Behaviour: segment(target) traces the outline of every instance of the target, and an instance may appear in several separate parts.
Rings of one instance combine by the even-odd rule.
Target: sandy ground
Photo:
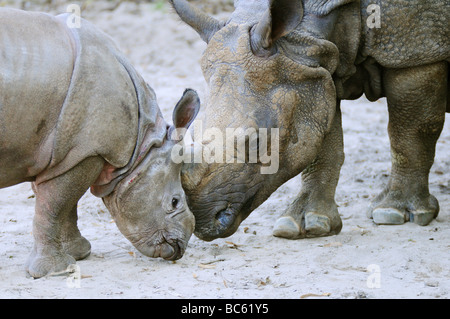
[[[34,211],[34,201],[29,183],[0,190],[0,298],[450,298],[450,115],[438,144],[436,158],[430,177],[430,191],[440,200],[441,211],[437,219],[427,226],[421,227],[410,223],[400,226],[376,226],[366,216],[367,206],[387,181],[390,170],[390,153],[386,128],[388,119],[385,99],[371,104],[363,98],[356,101],[344,102],[342,106],[346,158],[336,196],[344,224],[341,234],[330,237],[291,241],[272,236],[272,227],[277,218],[295,197],[300,187],[300,178],[296,177],[285,184],[245,220],[235,234],[228,238],[205,242],[193,236],[183,258],[175,262],[149,258],[141,254],[121,235],[101,200],[87,193],[79,203],[79,226],[83,235],[92,243],[92,254],[86,259],[77,263],[79,272],[71,276],[48,277],[36,280],[26,277],[23,266],[33,245],[32,222]],[[135,66],[157,93],[159,104],[169,122],[172,109],[186,87],[196,88],[203,97],[206,87],[198,64],[205,46],[194,32],[178,21],[174,14],[161,2],[139,5],[124,3],[113,11],[104,10],[113,6],[111,2],[90,1],[82,14],[115,38]],[[64,11],[65,1],[59,1],[58,13]],[[8,1],[0,1],[0,5],[8,5]]]

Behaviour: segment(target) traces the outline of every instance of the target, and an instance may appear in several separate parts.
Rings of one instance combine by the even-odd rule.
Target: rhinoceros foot
[[[67,254],[71,256],[76,260],[81,260],[89,256],[91,251],[91,245],[89,241],[85,238],[82,236],[80,236],[74,239],[63,242],[62,243],[63,249]]]
[[[310,202],[309,196],[300,196],[294,203],[290,205],[284,215],[277,220],[274,226],[273,233],[274,236],[290,239],[295,239],[328,236],[338,234],[343,226],[335,203],[325,203],[323,202],[319,203]]]
[[[416,195],[407,195],[403,192],[395,191],[391,191],[387,189],[376,198],[369,207],[367,215],[377,224],[394,225],[402,224],[409,221],[417,224],[423,226],[427,225],[438,216],[439,210],[439,205],[437,200],[432,194]]]
[[[36,278],[40,278],[49,275],[60,275],[70,273],[72,268],[69,266],[76,263],[75,259],[71,256],[67,254],[63,253],[53,255],[49,255],[39,254],[33,251],[28,260],[26,266],[26,270],[31,277]]]

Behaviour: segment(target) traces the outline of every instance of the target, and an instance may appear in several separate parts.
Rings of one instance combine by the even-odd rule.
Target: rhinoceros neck
[[[136,97],[135,103],[138,111],[138,119],[136,143],[131,157],[128,162],[124,167],[118,168],[111,174],[109,181],[104,181],[91,187],[91,191],[95,196],[104,197],[110,194],[119,182],[134,172],[145,159],[147,159],[153,147],[161,147],[165,140],[167,132],[167,124],[164,119],[156,100],[156,96],[154,92],[126,59],[122,56],[118,56],[118,60],[126,70],[134,86]]]
[[[98,197],[105,197],[112,193],[119,183],[129,176],[134,174],[138,174],[138,169],[141,173],[143,170],[140,166],[149,159],[149,155],[153,148],[161,147],[165,140],[166,132],[166,124],[163,118],[160,117],[156,120],[155,125],[148,125],[143,128],[130,161],[125,167],[119,168],[115,168],[106,162],[103,169],[98,178],[91,187],[91,193]]]

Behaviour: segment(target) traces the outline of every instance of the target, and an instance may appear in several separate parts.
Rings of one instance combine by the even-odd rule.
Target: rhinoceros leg
[[[65,252],[76,260],[81,260],[89,256],[91,250],[91,246],[88,240],[82,236],[77,226],[77,218],[78,220],[77,211],[77,205],[76,204],[68,216],[67,220],[64,222],[61,241],[62,241],[62,247]]]
[[[302,174],[302,188],[298,196],[281,217],[276,221],[273,231],[274,236],[292,239],[326,236],[339,233],[342,227],[342,223],[337,208],[335,201],[335,192],[339,177],[340,170],[344,161],[343,142],[340,107],[338,101],[338,106],[332,126],[329,133],[325,137],[321,150],[316,159]]]
[[[67,219],[62,221],[62,236],[61,241],[63,250],[69,255],[73,257],[76,260],[81,260],[85,258],[90,255],[91,246],[88,240],[82,236],[77,226],[77,222],[78,218],[77,213],[77,204],[75,204],[67,218]],[[32,188],[35,194],[37,193],[35,183],[32,183]]]
[[[100,158],[93,157],[86,159],[64,174],[35,186],[36,200],[35,216],[33,223],[33,234],[35,241],[32,252],[27,262],[26,270],[32,277],[37,278],[50,274],[64,273],[69,265],[75,263],[75,259],[81,257],[86,254],[87,242],[80,234],[76,224],[76,204],[81,197],[95,180],[101,171],[104,161]]]
[[[438,216],[439,206],[437,199],[429,193],[428,180],[429,172],[434,160],[435,146],[444,124],[447,94],[447,62],[440,62],[435,64],[400,70],[393,69],[384,71],[384,83],[389,112],[389,124],[388,128],[391,145],[392,166],[390,179],[387,186],[369,207],[368,215],[378,224],[402,224],[407,221],[411,221],[420,225],[426,225]]]

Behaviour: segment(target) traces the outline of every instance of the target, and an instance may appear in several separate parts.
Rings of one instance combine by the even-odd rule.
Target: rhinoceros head
[[[195,225],[194,218],[186,203],[185,195],[181,185],[180,172],[183,164],[174,162],[171,157],[172,150],[182,137],[179,133],[175,139],[172,131],[182,131],[190,125],[197,114],[200,106],[198,96],[194,90],[186,90],[183,96],[176,106],[173,112],[173,126],[167,125],[162,117],[158,117],[152,131],[145,135],[133,160],[133,165],[113,187],[112,191],[105,196],[101,196],[122,234],[143,254],[152,257],[160,257],[170,260],[180,259],[184,252]],[[98,195],[102,186],[95,186],[90,190]],[[108,163],[103,174],[108,175]],[[110,167],[110,171],[114,171],[114,167]]]
[[[249,146],[241,161],[229,152],[231,148],[224,143],[223,154],[227,153],[222,161],[204,161],[185,165],[182,172],[182,182],[188,197],[188,203],[196,219],[195,235],[205,240],[228,236],[235,232],[241,222],[282,184],[305,169],[316,157],[324,137],[331,125],[336,109],[336,94],[332,76],[338,51],[333,43],[297,31],[303,17],[302,0],[235,1],[235,11],[227,22],[223,23],[201,12],[183,0],[172,0],[172,4],[181,19],[195,29],[208,44],[202,58],[202,69],[209,88],[204,114],[202,143],[204,149],[216,140],[218,134],[229,139],[227,132],[232,128],[248,134],[241,140]],[[256,160],[251,160],[251,148],[258,149]],[[308,17],[313,25],[321,22],[314,18]],[[271,160],[265,161],[263,154]],[[215,145],[215,157],[218,149]]]

